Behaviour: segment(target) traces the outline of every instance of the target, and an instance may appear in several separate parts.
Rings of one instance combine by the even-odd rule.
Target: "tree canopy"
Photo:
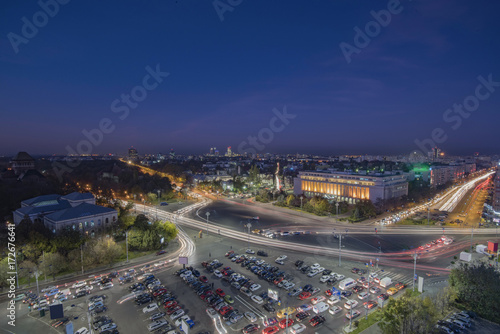
[[[449,282],[451,290],[455,297],[455,301],[468,309],[472,310],[488,320],[500,323],[500,273],[490,266],[483,263],[473,264],[462,264],[457,268],[452,269],[449,278]]]

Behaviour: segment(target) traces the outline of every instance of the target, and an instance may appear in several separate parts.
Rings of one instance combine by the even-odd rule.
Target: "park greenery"
[[[462,263],[457,267],[451,270],[449,281],[450,288],[453,294],[454,301],[459,307],[472,310],[482,317],[493,322],[500,323],[500,284],[500,273],[493,267],[483,263],[470,264],[466,263]]]
[[[125,248],[120,245],[125,242],[126,233],[128,233],[130,251],[153,251],[163,248],[177,236],[177,228],[173,223],[160,221],[150,221],[143,213],[136,216],[131,214],[132,203],[124,205],[118,200],[115,204],[119,214],[118,222],[115,226],[92,237],[70,229],[65,229],[54,235],[41,221],[32,222],[27,217],[20,222],[16,228],[16,237],[18,269],[20,282],[30,284],[37,272],[53,279],[58,275],[80,271],[82,267],[86,270],[110,265],[124,257]],[[8,262],[7,258],[3,258],[0,262],[0,286],[6,284],[6,277]]]

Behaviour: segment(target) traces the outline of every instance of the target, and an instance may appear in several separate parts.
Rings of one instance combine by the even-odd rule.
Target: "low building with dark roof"
[[[90,193],[84,193],[74,192],[63,196],[56,194],[44,195],[22,201],[20,208],[13,212],[14,219],[14,223],[18,224],[26,217],[30,219],[33,223],[37,221],[43,222],[45,226],[55,233],[65,228],[69,228],[80,231],[84,233],[92,235],[100,230],[108,227],[115,223],[118,218],[118,214],[116,210],[96,205],[94,196]]]
[[[118,214],[116,210],[92,204],[82,203],[76,206],[54,212],[49,214],[44,217],[44,222],[45,226],[55,233],[63,229],[68,228],[82,232],[93,236],[95,233],[116,223]]]

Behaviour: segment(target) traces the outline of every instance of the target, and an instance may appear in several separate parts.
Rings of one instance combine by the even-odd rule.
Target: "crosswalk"
[[[402,273],[397,273],[389,271],[383,270],[374,271],[380,279],[384,278],[385,277],[389,277],[393,283],[397,283],[412,284],[412,279],[410,276],[401,274]]]

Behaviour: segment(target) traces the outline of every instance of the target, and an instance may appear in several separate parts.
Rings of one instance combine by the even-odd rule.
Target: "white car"
[[[246,252],[248,254],[255,254],[255,251],[251,249],[247,249]]]
[[[369,297],[369,293],[367,292],[362,292],[358,294],[358,298],[362,300],[367,298]]]
[[[185,314],[184,310],[182,309],[180,309],[176,311],[170,316],[171,320],[175,320]]]
[[[90,333],[88,329],[85,327],[83,327],[79,329],[73,334],[88,334]]]
[[[337,314],[342,311],[342,308],[340,306],[336,305],[332,306],[329,310],[329,313],[333,315]]]
[[[316,269],[314,269],[310,271],[307,275],[309,277],[313,277],[317,275],[318,273],[319,275],[319,271]]]
[[[254,295],[252,296],[251,297],[252,301],[253,301],[258,304],[262,304],[263,303],[263,299],[260,296]]]
[[[314,263],[310,268],[312,269],[316,269],[321,267],[319,263]]]
[[[345,277],[345,276],[340,274],[336,276],[337,280],[340,281],[346,278]]]
[[[330,275],[323,275],[320,279],[320,283],[325,283],[330,279]]]
[[[218,278],[222,278],[223,276],[223,275],[219,270],[215,270],[213,274]]]
[[[242,287],[241,289],[240,287],[240,292],[244,294],[249,297],[253,296],[252,295],[251,291],[247,288],[246,287]]]
[[[276,259],[279,260],[283,261],[287,259],[287,255],[281,255]]]
[[[261,285],[259,284],[253,284],[248,288],[252,291],[255,291],[261,288]]]
[[[293,334],[297,334],[303,332],[305,329],[306,331],[306,326],[304,324],[298,323],[296,324],[294,324],[291,328],[291,333]]]
[[[148,325],[148,329],[150,332],[156,330],[160,328],[168,325],[168,322],[164,319],[160,319],[153,322]]]
[[[311,304],[313,304],[314,305],[319,303],[325,301],[326,297],[324,296],[319,296],[311,299]]]
[[[218,316],[218,314],[216,310],[212,308],[208,308],[207,307],[206,312],[209,316],[209,317],[213,318],[217,318]]]
[[[103,290],[105,289],[109,289],[113,287],[113,283],[111,282],[107,282],[109,283],[106,283],[100,286],[100,289]]]
[[[99,329],[101,333],[104,332],[112,330],[117,328],[117,327],[116,323],[110,323],[105,325],[101,327],[99,328],[101,329]]]
[[[339,302],[341,300],[339,296],[335,295],[336,296],[331,296],[328,300],[327,302],[331,305],[335,304]]]
[[[143,313],[148,313],[158,309],[158,305],[156,303],[152,303],[143,308]]]
[[[288,291],[294,287],[295,285],[295,283],[289,282],[287,284],[283,285],[283,288],[287,291]]]
[[[81,282],[77,282],[72,285],[72,288],[77,289],[82,287],[86,285],[86,282],[84,281],[79,281]]]
[[[257,315],[256,317],[255,313],[251,312],[245,312],[244,314],[245,318],[247,318],[250,322],[254,322],[257,321]]]
[[[359,303],[355,300],[347,300],[347,301],[344,305],[345,308],[348,309],[355,308],[358,304]]]
[[[320,267],[315,270],[318,270],[320,272],[322,272],[326,269],[324,267]]]

